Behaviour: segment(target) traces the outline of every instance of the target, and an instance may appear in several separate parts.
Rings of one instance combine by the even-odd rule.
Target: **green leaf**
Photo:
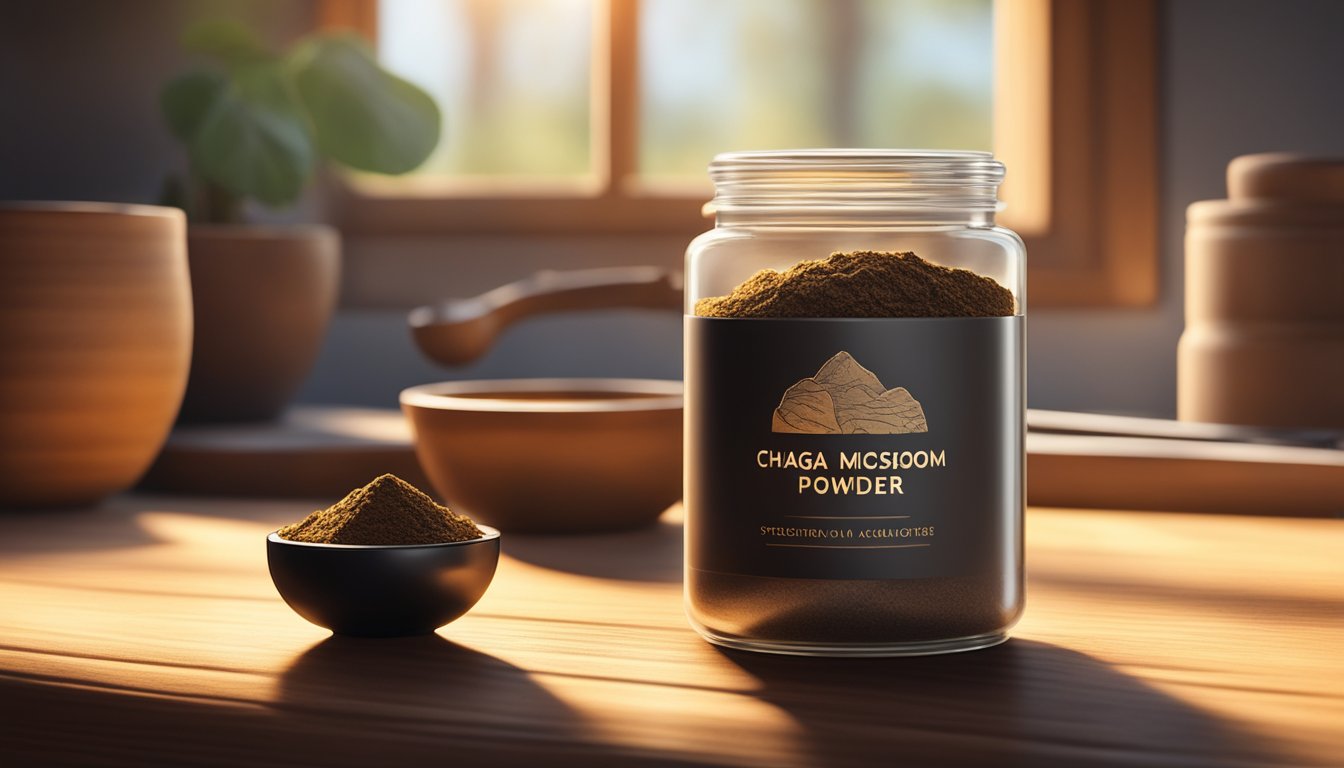
[[[422,164],[438,143],[442,117],[432,97],[420,88],[382,69],[355,36],[311,38],[298,48],[291,59],[296,87],[311,117],[319,150],[329,157],[355,169],[390,174],[406,173]]]
[[[306,116],[279,67],[259,65],[237,71],[233,80],[209,109],[189,145],[192,164],[202,177],[237,195],[252,197],[268,205],[279,206],[294,202],[301,193],[314,167],[315,151],[307,127]]]
[[[182,38],[182,45],[187,51],[214,57],[231,67],[274,59],[275,57],[253,33],[250,29],[238,22],[230,20],[214,20],[199,23],[187,29]]]
[[[226,80],[222,75],[206,72],[184,74],[165,85],[160,95],[161,108],[173,134],[184,141],[190,141],[196,134],[203,119],[223,93],[227,86]]]

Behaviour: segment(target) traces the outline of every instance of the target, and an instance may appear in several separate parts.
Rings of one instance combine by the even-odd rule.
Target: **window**
[[[448,180],[465,177],[487,181],[508,178],[536,180],[588,176],[596,149],[591,139],[594,4],[589,0],[381,0],[378,5],[377,47],[384,66],[431,91],[446,115],[439,149],[415,175]]]
[[[1156,296],[1155,12],[1152,0],[490,0],[326,0],[325,23],[356,27],[377,42],[384,63],[435,93],[447,114],[445,139],[433,159],[409,178],[349,178],[337,203],[341,226],[353,235],[524,233],[547,235],[606,233],[692,235],[708,227],[699,212],[710,191],[703,169],[712,154],[723,149],[799,146],[913,146],[993,149],[1009,165],[1004,222],[1025,236],[1031,255],[1031,300],[1034,306],[1142,305]]]
[[[636,178],[642,181],[673,180],[703,185],[706,159],[728,149],[810,146],[906,146],[989,149],[991,144],[992,62],[991,0],[640,0],[638,10]],[[593,155],[607,151],[591,145],[593,6],[592,0],[381,0],[378,7],[378,46],[386,66],[431,90],[449,116],[441,148],[418,174],[422,176],[544,178],[589,175]]]

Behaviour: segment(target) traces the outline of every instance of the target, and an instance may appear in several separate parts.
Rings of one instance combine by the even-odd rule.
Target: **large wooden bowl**
[[[0,203],[0,507],[79,506],[130,486],[149,466],[171,427],[182,398],[191,356],[192,307],[185,248],[185,221],[182,212],[169,208],[85,203]]]
[[[433,485],[450,507],[510,533],[574,533],[627,529],[651,524],[682,495],[682,384],[674,381],[621,379],[521,379],[453,382],[412,387],[401,393],[400,402],[414,430],[417,457]]]

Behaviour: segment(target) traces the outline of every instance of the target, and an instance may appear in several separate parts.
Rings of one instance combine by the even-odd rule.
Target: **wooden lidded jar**
[[[1233,160],[1228,169],[1229,199],[1197,202],[1188,208],[1186,242],[1186,325],[1178,351],[1178,416],[1183,420],[1240,424],[1280,428],[1344,428],[1344,252],[1344,160],[1276,153],[1243,156]]]

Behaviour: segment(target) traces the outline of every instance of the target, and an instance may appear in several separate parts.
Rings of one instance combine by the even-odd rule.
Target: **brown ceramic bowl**
[[[413,387],[401,392],[400,403],[414,431],[417,456],[431,482],[450,507],[510,533],[574,533],[627,529],[651,524],[681,496],[682,456],[682,384],[675,381],[626,379],[517,379],[450,382]]]

